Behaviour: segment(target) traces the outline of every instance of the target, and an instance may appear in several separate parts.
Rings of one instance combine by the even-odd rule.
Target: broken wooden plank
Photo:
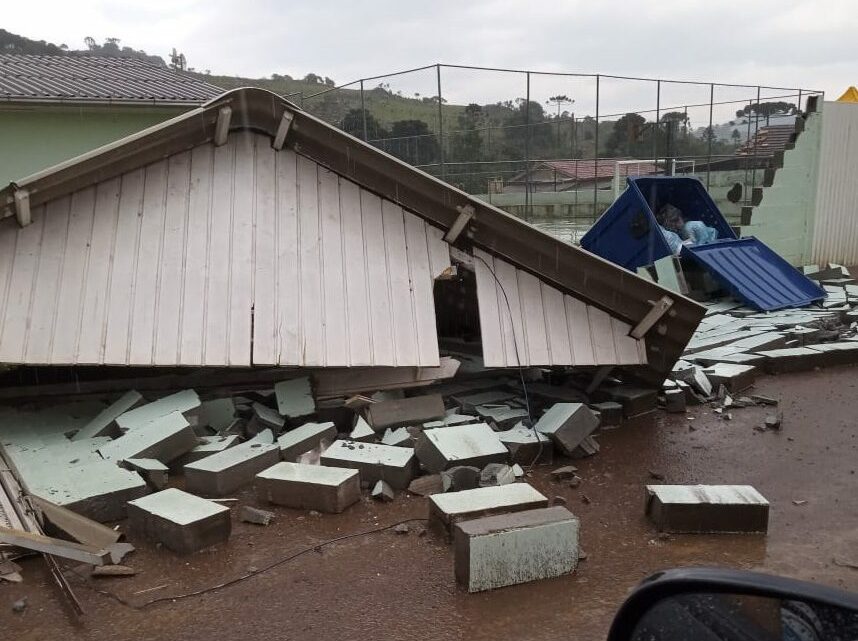
[[[447,357],[441,357],[439,367],[392,367],[386,368],[374,367],[362,368],[358,367],[321,370],[314,374],[316,385],[317,398],[345,397],[351,396],[364,392],[425,386],[440,380],[452,378],[459,368],[460,361]]]
[[[630,332],[631,337],[637,339],[641,339],[661,318],[673,306],[674,302],[669,296],[664,296],[660,299],[652,304],[652,308],[638,323]]]
[[[0,542],[7,543],[46,554],[62,557],[93,565],[104,565],[110,562],[110,555],[109,551],[86,545],[71,542],[30,532],[8,528],[0,526]]]
[[[41,497],[33,495],[27,499],[42,516],[42,522],[43,528],[45,519],[57,528],[61,530],[82,544],[100,549],[105,548],[109,545],[118,541],[121,536],[120,532],[63,507],[55,504]]]

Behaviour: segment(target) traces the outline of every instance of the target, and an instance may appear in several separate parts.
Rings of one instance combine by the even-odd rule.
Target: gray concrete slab
[[[229,508],[177,489],[171,488],[128,502],[129,528],[133,534],[162,544],[172,551],[183,554],[191,553],[227,540],[230,534],[231,525]]]
[[[383,479],[396,489],[405,489],[416,474],[417,468],[416,458],[412,449],[401,447],[377,444],[356,442],[348,440],[337,440],[320,457],[321,465],[359,469],[361,482],[371,484]]]
[[[168,463],[193,449],[198,443],[197,437],[185,417],[178,410],[130,430],[120,437],[102,446],[98,451],[104,459],[118,461],[130,458],[154,458],[164,463]]]
[[[570,455],[581,442],[585,438],[591,434],[598,428],[599,420],[587,406],[581,403],[557,403],[547,410],[535,425],[535,429],[550,438],[558,450],[564,454]]]
[[[262,501],[297,509],[314,510],[331,513],[339,513],[360,499],[360,475],[358,470],[342,468],[284,462],[280,462],[258,473],[255,478],[254,485],[257,497]]]
[[[116,419],[116,424],[123,430],[133,429],[147,424],[164,417],[174,412],[185,414],[195,412],[200,406],[200,399],[194,390],[190,389],[180,391],[157,400],[137,407],[120,415]]]
[[[436,473],[457,465],[473,465],[481,468],[487,464],[495,462],[502,463],[507,461],[509,454],[507,449],[493,430],[485,423],[468,425],[453,426],[442,429],[427,430],[415,443],[415,453],[423,467],[432,472]]]
[[[456,580],[470,592],[476,592],[559,576],[573,571],[577,565],[579,554],[579,520],[564,507],[557,506],[481,518],[458,523],[453,528],[454,563]]]
[[[436,393],[428,395],[382,401],[368,405],[366,409],[366,419],[375,431],[382,431],[389,427],[396,427],[419,424],[435,420],[439,420],[445,418],[445,410],[442,397]]]
[[[266,430],[248,441],[184,466],[186,487],[189,491],[206,496],[224,496],[253,481],[256,474],[278,462],[280,458],[280,449],[273,441],[273,436],[270,430]]]
[[[285,461],[294,462],[301,455],[320,446],[323,440],[333,441],[338,434],[333,422],[315,423],[310,422],[288,431],[280,436],[277,440],[277,444],[280,449],[281,458]]]
[[[130,390],[101,412],[74,435],[71,440],[81,440],[105,435],[112,436],[119,436],[119,429],[115,422],[118,417],[134,408],[144,401],[142,395],[136,391]]]
[[[316,409],[309,378],[305,377],[278,382],[274,387],[279,413],[287,417],[294,419],[308,416],[314,413]]]
[[[660,531],[686,533],[766,532],[768,527],[769,503],[754,487],[745,485],[646,485],[646,514]]]
[[[146,482],[149,487],[156,491],[162,490],[167,486],[169,470],[167,466],[156,459],[146,458],[133,458],[122,461],[121,466],[138,473]]]
[[[528,466],[536,462],[548,462],[552,461],[553,448],[550,438],[539,432],[520,423],[511,429],[497,434],[498,438],[507,448],[512,462]]]
[[[240,443],[239,436],[234,434],[228,435],[221,435],[198,437],[198,445],[184,455],[179,460],[182,466],[194,462],[223,451]]]
[[[705,368],[704,373],[716,390],[720,385],[724,385],[729,392],[736,393],[740,392],[752,386],[755,382],[757,369],[755,366],[747,365],[724,363],[716,363],[715,365]]]
[[[484,516],[514,512],[548,506],[548,498],[527,483],[514,483],[506,485],[472,489],[429,496],[429,509],[428,518],[430,526],[448,534],[453,523]]]
[[[480,417],[486,422],[494,426],[497,431],[502,431],[508,429],[520,421],[529,417],[527,409],[516,407],[505,405],[481,405],[476,407],[475,410]]]
[[[199,411],[199,425],[208,426],[218,432],[225,430],[230,426],[235,419],[235,405],[232,397],[226,397],[202,402]]]

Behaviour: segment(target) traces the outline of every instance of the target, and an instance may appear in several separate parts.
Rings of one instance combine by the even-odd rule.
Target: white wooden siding
[[[822,263],[831,262],[846,265],[858,265],[858,181],[855,177],[858,166],[858,104],[843,102],[825,102],[822,114],[822,137],[820,145],[820,160],[811,256],[812,263]]]
[[[415,215],[288,150],[274,151],[267,136],[234,132],[225,146],[203,145],[33,209],[33,224],[20,229],[11,218],[0,224],[0,362],[36,364],[107,364],[217,366],[278,365],[291,366],[438,366],[439,360],[432,289],[434,277],[449,266],[449,252],[440,232]]]
[[[475,249],[475,266],[484,363],[489,367],[538,366],[562,365],[573,366],[646,364],[645,340],[635,340],[629,336],[631,326],[602,311],[547,285],[532,275],[482,251]]]

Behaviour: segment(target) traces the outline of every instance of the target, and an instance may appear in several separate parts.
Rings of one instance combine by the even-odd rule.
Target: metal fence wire
[[[794,133],[806,99],[822,95],[821,90],[632,77],[601,74],[560,73],[438,64],[365,78],[307,95],[291,95],[303,108],[355,136],[439,178],[525,218],[561,217],[588,225],[612,202],[628,176],[681,174],[699,176],[731,222],[741,222],[743,206],[750,204],[766,170]]]

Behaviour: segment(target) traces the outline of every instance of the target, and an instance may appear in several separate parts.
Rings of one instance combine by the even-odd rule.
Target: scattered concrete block
[[[194,462],[223,451],[239,444],[239,436],[230,434],[232,435],[220,435],[201,437],[198,438],[199,442],[197,446],[180,458],[182,466],[186,464]]]
[[[239,515],[241,521],[258,525],[267,526],[274,520],[276,515],[272,512],[246,505],[241,507]]]
[[[609,400],[620,403],[625,417],[632,417],[656,409],[657,405],[657,390],[642,388],[627,384],[600,388],[593,396],[599,400]]]
[[[148,458],[132,458],[123,460],[121,465],[127,469],[137,472],[146,482],[149,487],[157,491],[162,490],[167,486],[169,470],[167,466],[156,459]]]
[[[336,438],[337,432],[334,423],[330,422],[323,423],[307,423],[283,434],[277,440],[277,444],[280,449],[281,458],[288,462],[295,462],[299,456],[320,446],[323,441],[332,441]]]
[[[799,347],[774,350],[759,351],[758,354],[765,357],[763,367],[767,373],[783,373],[803,371],[807,371],[821,365],[823,355],[819,351],[806,347]]]
[[[511,389],[498,389],[472,394],[452,395],[451,400],[459,406],[464,413],[476,413],[479,406],[502,403],[515,398],[519,392]]]
[[[588,407],[581,403],[557,403],[547,410],[535,425],[537,431],[549,437],[560,452],[570,456],[577,446],[598,427],[599,423],[598,419]]]
[[[383,502],[389,502],[393,501],[395,497],[395,493],[389,484],[382,480],[378,480],[373,487],[371,493],[371,497],[376,500]]]
[[[135,408],[122,414],[115,419],[117,424],[121,429],[126,430],[137,428],[162,418],[175,412],[183,414],[196,414],[201,403],[199,398],[194,390],[188,389],[169,395],[158,400]]]
[[[695,365],[692,365],[688,368],[677,372],[676,378],[687,383],[698,392],[707,398],[712,395],[712,384],[707,377],[703,369]]]
[[[221,432],[230,427],[235,418],[235,403],[231,397],[226,397],[202,402],[200,406],[199,415],[199,424],[210,427],[217,432]]]
[[[506,447],[509,452],[511,461],[515,463],[530,465],[535,462],[548,462],[552,461],[553,448],[549,437],[520,423],[506,432],[502,432],[497,435],[499,439]]]
[[[766,532],[768,524],[769,502],[751,486],[733,485],[646,485],[646,513],[660,531],[683,533],[699,533]]]
[[[303,509],[329,513],[339,513],[360,499],[360,477],[357,470],[286,462],[280,462],[258,473],[254,483],[257,496],[260,500],[295,509]]]
[[[366,410],[366,419],[375,431],[382,431],[389,427],[397,427],[423,423],[434,420],[443,419],[445,415],[443,400],[441,396],[436,394],[399,399],[382,401],[369,405]]]
[[[850,365],[858,363],[858,342],[854,341],[845,341],[813,345],[809,348],[815,351],[820,352],[821,356],[818,361],[820,367],[825,367],[839,365]]]
[[[108,407],[101,412],[73,436],[71,440],[79,440],[103,436],[119,436],[119,429],[115,422],[118,417],[136,407],[143,401],[143,396],[136,391],[132,390],[126,393]]]
[[[600,451],[600,446],[593,436],[588,436],[580,442],[578,446],[573,451],[571,456],[576,459],[585,458],[596,454]]]
[[[622,423],[623,417],[623,408],[621,404],[614,401],[606,401],[604,402],[591,404],[589,407],[600,414],[600,425],[602,429],[607,427],[618,426]]]
[[[316,409],[309,378],[305,377],[280,382],[273,386],[278,405],[278,410],[281,415],[294,419],[308,416],[314,413]]]
[[[129,458],[154,458],[164,463],[168,463],[193,449],[198,443],[196,435],[186,419],[180,412],[174,411],[130,430],[120,437],[102,446],[98,451],[104,459],[120,462]]]
[[[349,438],[354,441],[367,442],[375,442],[377,437],[374,429],[362,417],[358,417],[353,428],[349,435]]]
[[[448,411],[443,419],[427,422],[423,424],[423,429],[434,429],[457,425],[476,423],[482,422],[480,418],[475,416],[464,414],[459,414],[454,411],[450,412]]]
[[[725,363],[718,363],[704,370],[706,376],[716,389],[719,385],[724,385],[730,392],[735,393],[742,391],[750,387],[754,384],[756,376],[756,367],[748,365],[741,365]]]
[[[440,472],[455,465],[473,465],[481,468],[491,462],[506,462],[509,455],[508,451],[497,435],[487,424],[477,424],[456,426],[426,431],[415,445],[415,453],[421,464],[431,472]]]
[[[780,413],[776,414],[772,414],[767,416],[764,423],[767,429],[773,429],[777,430],[781,428],[782,421],[782,417]]]
[[[189,491],[208,496],[223,496],[252,481],[256,474],[278,462],[280,458],[280,449],[273,441],[273,434],[266,429],[254,438],[248,441],[184,466],[186,487]]]
[[[187,554],[227,540],[230,534],[231,526],[229,508],[177,489],[170,488],[130,502],[128,506],[129,528],[133,533],[142,537],[162,544],[169,549],[180,554]]]
[[[548,506],[548,499],[527,483],[515,483],[499,486],[478,488],[434,495],[429,498],[429,525],[443,532],[449,533],[451,526],[457,522],[495,514],[515,512]]]
[[[406,427],[392,429],[388,428],[385,432],[381,440],[381,443],[387,445],[405,447],[413,447],[412,435]]]
[[[525,475],[524,469],[518,464],[514,464],[511,468],[516,479],[523,478]]]
[[[408,492],[421,496],[428,496],[439,493],[444,492],[444,486],[441,474],[431,474],[414,479],[408,486]]]
[[[440,473],[442,484],[442,488],[444,492],[468,490],[478,488],[481,474],[480,468],[472,466],[455,466]]]
[[[269,428],[275,436],[279,435],[283,430],[285,423],[285,418],[277,411],[255,401],[252,405],[253,416],[249,425],[249,429],[255,433]]]
[[[505,405],[480,405],[475,408],[478,415],[493,426],[496,431],[503,431],[508,429],[517,423],[529,416],[527,410],[523,408],[516,408]]]
[[[416,474],[417,465],[413,450],[407,448],[368,443],[362,443],[346,440],[340,440],[334,442],[320,457],[321,465],[359,469],[361,481],[367,483],[374,483],[379,480],[384,480],[397,489],[405,489]]]
[[[677,387],[676,389],[670,389],[665,391],[665,406],[668,413],[685,413],[687,405],[685,392],[681,389]]]
[[[556,506],[486,517],[457,523],[453,529],[454,564],[456,580],[470,592],[476,592],[569,574],[577,566],[579,555],[579,520],[563,506]]]
[[[484,487],[506,485],[515,482],[516,477],[511,467],[505,464],[497,463],[490,463],[483,468],[480,475],[479,486]]]

